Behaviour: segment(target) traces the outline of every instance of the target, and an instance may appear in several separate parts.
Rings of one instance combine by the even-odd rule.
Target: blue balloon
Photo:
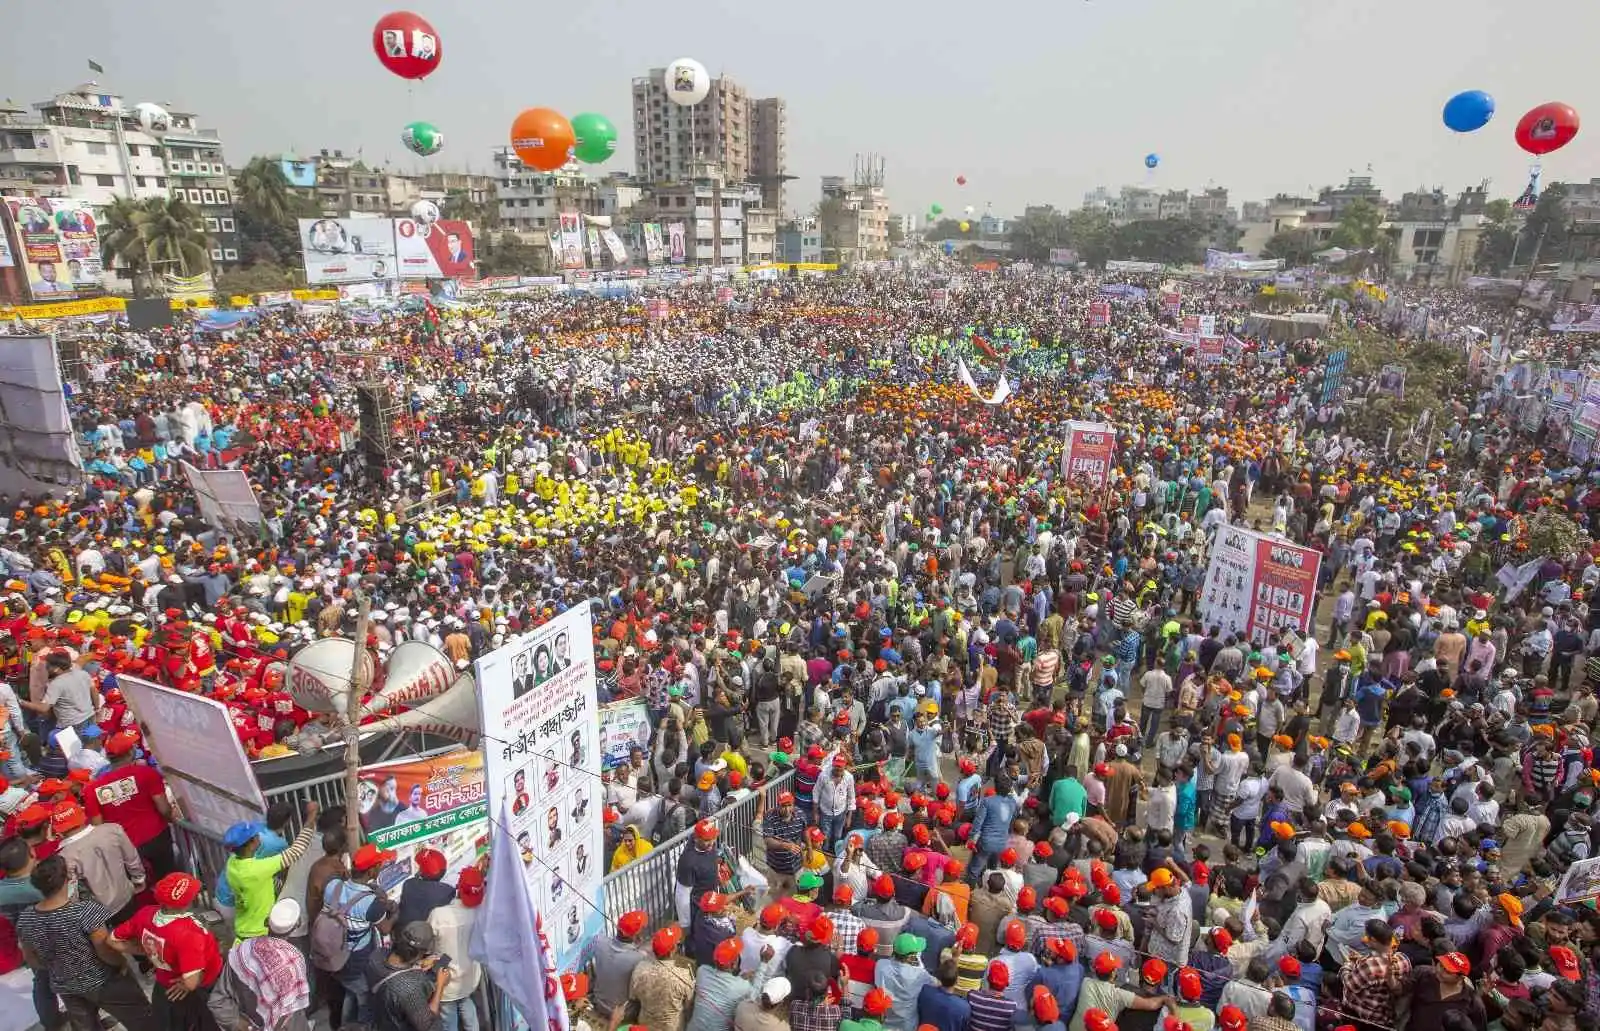
[[[946,240],[943,245],[943,251],[947,256],[953,254],[955,249],[955,245],[952,241]]]
[[[1152,170],[1158,166],[1160,159],[1158,154],[1154,153],[1150,153],[1145,156],[1144,161],[1145,167]]]
[[[1443,109],[1443,122],[1451,130],[1461,133],[1471,132],[1483,128],[1491,119],[1495,110],[1495,103],[1492,97],[1479,89],[1459,93],[1448,100]]]

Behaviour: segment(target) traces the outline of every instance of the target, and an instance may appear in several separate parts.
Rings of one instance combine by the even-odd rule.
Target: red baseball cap
[[[1010,985],[1010,970],[1006,964],[998,960],[993,960],[987,968],[987,979],[991,988],[1002,991]]]

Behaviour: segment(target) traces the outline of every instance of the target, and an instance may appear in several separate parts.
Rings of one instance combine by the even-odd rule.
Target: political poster
[[[1064,477],[1075,482],[1084,477],[1092,487],[1103,487],[1109,480],[1112,462],[1116,448],[1116,431],[1111,425],[1073,420],[1068,422],[1062,453],[1061,470]]]
[[[1210,336],[1202,335],[1197,340],[1195,350],[1196,361],[1202,364],[1217,364],[1222,362],[1224,358],[1224,339],[1219,336]]]
[[[1198,335],[1200,331],[1200,315],[1192,314],[1183,317],[1182,322],[1182,329],[1183,333],[1191,335]]]
[[[258,730],[253,720],[240,711],[238,715],[216,700],[200,694],[175,690],[133,676],[117,675],[116,682],[145,730],[145,739],[187,819],[220,836],[236,822],[262,819],[267,807],[238,735]]]
[[[1104,263],[1105,273],[1112,274],[1148,274],[1162,271],[1164,266],[1158,262],[1153,262],[1129,260],[1111,260]]]
[[[1557,305],[1549,326],[1550,332],[1569,333],[1573,332],[1590,333],[1600,333],[1600,304],[1568,304]]]
[[[670,315],[670,304],[666,298],[650,298],[645,301],[646,316],[650,319],[656,321],[664,320]]]
[[[628,261],[628,255],[621,239],[614,229],[607,228],[600,231],[601,238],[610,254],[613,261],[618,266],[625,265]]]
[[[1198,606],[1205,625],[1221,626],[1224,633],[1242,634],[1258,645],[1276,639],[1285,627],[1300,632],[1312,626],[1321,553],[1280,538],[1225,524],[1216,530]]]
[[[1216,328],[1216,315],[1200,315],[1198,321],[1198,331],[1201,337],[1211,337],[1217,335]]]
[[[1089,303],[1089,326],[1094,327],[1104,327],[1110,324],[1111,307],[1109,301],[1096,300]]]
[[[16,232],[18,249],[15,261],[20,261],[32,297],[39,300],[58,301],[98,295],[103,292],[103,268],[96,213],[93,207],[85,202],[68,198],[27,197],[6,197],[5,203]]]
[[[1393,363],[1384,365],[1380,370],[1377,383],[1377,388],[1379,392],[1392,395],[1398,400],[1403,400],[1405,387],[1406,367],[1402,364]]]
[[[658,264],[664,261],[666,254],[660,223],[645,223],[644,228],[644,235],[647,260],[648,264]]]
[[[647,707],[643,699],[632,698],[600,706],[600,746],[603,768],[614,768],[627,762],[630,749],[637,746],[649,753],[651,735]]]
[[[1048,263],[1055,266],[1076,266],[1080,260],[1078,254],[1074,249],[1066,248],[1051,248],[1048,253]]]
[[[583,233],[579,214],[572,212],[561,212],[559,216],[559,254],[562,268],[571,271],[585,268]]]
[[[603,799],[599,777],[602,765],[591,618],[586,607],[574,608],[476,662],[489,812],[512,812],[510,831],[521,849],[522,872],[536,909],[545,916],[558,968],[573,970],[586,943],[603,928]]]
[[[414,856],[418,848],[434,848],[446,856],[448,883],[463,868],[476,865],[486,855],[489,834],[483,752],[460,748],[434,756],[365,766],[358,773],[358,805],[361,823],[367,839],[381,848],[394,850],[398,855],[379,872],[380,881],[390,892],[415,873]]]
[[[1574,861],[1567,869],[1556,891],[1556,903],[1563,906],[1574,905],[1600,898],[1600,856]]]
[[[667,225],[668,256],[671,263],[678,264],[687,261],[686,248],[686,235],[684,222],[675,222]]]
[[[395,242],[395,221],[387,218],[326,218],[300,219],[298,224],[307,283],[311,285],[339,284],[394,280],[399,274]]]
[[[1161,310],[1164,315],[1176,319],[1181,316],[1182,296],[1180,291],[1164,291],[1161,295]]]
[[[598,228],[591,226],[585,228],[585,232],[591,266],[596,269],[604,268],[604,259],[606,252],[602,250],[602,243]]]
[[[1330,353],[1325,360],[1322,389],[1320,403],[1327,404],[1336,396],[1343,382],[1348,361],[1348,349],[1340,349]]]
[[[469,278],[474,275],[474,238],[467,223],[455,220],[440,220],[429,225],[407,218],[394,219],[396,243],[401,279],[440,279]]]

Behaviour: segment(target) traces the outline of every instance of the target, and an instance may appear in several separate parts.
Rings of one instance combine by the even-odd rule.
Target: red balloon
[[[1515,140],[1521,148],[1534,155],[1544,155],[1567,145],[1579,132],[1580,122],[1578,114],[1570,105],[1557,102],[1550,102],[1535,107],[1522,116],[1515,128]]]
[[[962,186],[966,185],[967,180],[966,180],[965,176],[958,176],[956,180],[958,185]]]
[[[523,162],[536,170],[550,172],[560,169],[569,159],[576,141],[574,131],[568,119],[550,108],[532,108],[523,111],[515,119],[511,128],[510,139],[513,149]]]
[[[407,79],[422,79],[437,69],[442,55],[442,50],[438,34],[426,20],[411,12],[399,11],[384,15],[374,27],[372,41],[374,50],[381,63],[392,73]]]

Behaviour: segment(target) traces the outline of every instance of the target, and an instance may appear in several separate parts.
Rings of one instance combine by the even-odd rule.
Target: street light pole
[[[360,593],[355,635],[354,655],[347,699],[345,737],[345,804],[346,848],[353,852],[361,840],[359,801],[359,774],[361,759],[359,748],[360,720],[362,708],[362,675],[366,653],[365,643],[369,622],[371,599],[364,593]]]

